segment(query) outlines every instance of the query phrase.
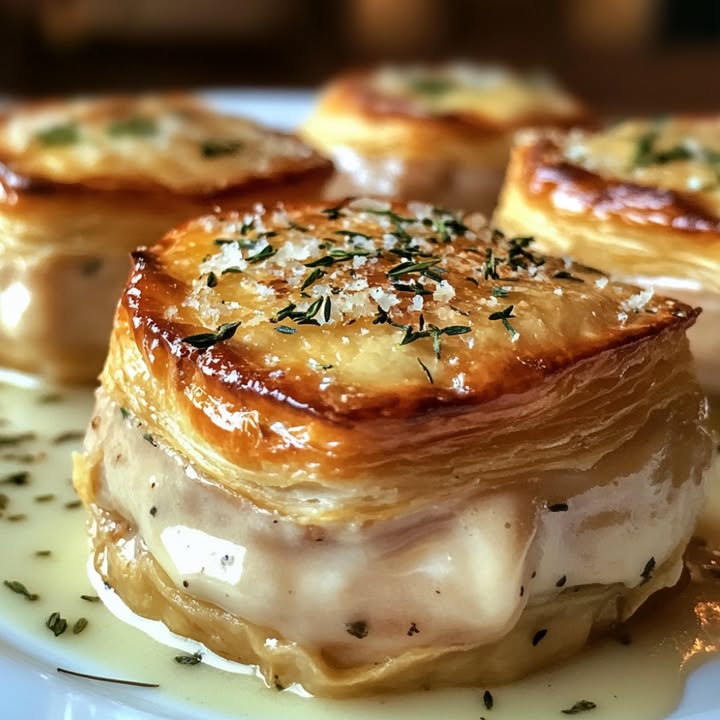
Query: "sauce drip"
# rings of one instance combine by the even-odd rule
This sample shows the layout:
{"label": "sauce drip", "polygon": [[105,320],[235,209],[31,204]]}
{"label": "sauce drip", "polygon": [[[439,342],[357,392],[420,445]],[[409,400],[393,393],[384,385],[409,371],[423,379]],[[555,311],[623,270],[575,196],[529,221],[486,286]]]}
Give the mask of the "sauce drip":
{"label": "sauce drip", "polygon": [[[88,551],[84,511],[77,505],[70,479],[70,452],[77,449],[93,404],[90,391],[64,390],[57,395],[41,388],[0,385],[0,506],[1,580],[19,581],[40,598],[32,602],[8,588],[0,585],[0,639],[47,663],[47,672],[54,672],[56,666],[90,674],[159,684],[158,688],[123,688],[122,698],[144,709],[167,713],[177,707],[204,717],[214,712],[220,717],[246,717],[252,720],[368,720],[421,720],[451,717],[455,720],[551,720],[585,699],[597,706],[579,714],[592,720],[626,717],[638,720],[658,720],[670,714],[680,700],[688,673],[718,654],[720,647],[720,549],[720,506],[720,475],[714,471],[709,506],[697,532],[704,540],[694,540],[686,554],[687,571],[676,588],[658,593],[623,627],[569,661],[508,686],[422,692],[408,695],[337,701],[302,697],[292,692],[265,687],[257,678],[216,669],[203,662],[195,665],[179,665],[173,658],[184,653],[154,641],[141,631],[116,619],[101,603],[80,598],[97,595],[86,574]],[[44,624],[53,611],[68,620],[68,629],[57,637]],[[67,682],[75,693],[92,680],[68,678]],[[71,632],[77,620],[86,617],[88,626],[78,634]],[[488,709],[486,689],[492,694],[492,709]]]}

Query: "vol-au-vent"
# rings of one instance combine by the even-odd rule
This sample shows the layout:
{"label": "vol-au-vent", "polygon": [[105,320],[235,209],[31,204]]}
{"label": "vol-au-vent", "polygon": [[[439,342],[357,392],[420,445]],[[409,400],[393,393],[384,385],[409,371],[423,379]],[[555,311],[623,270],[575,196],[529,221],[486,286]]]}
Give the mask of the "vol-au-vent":
{"label": "vol-au-vent", "polygon": [[259,200],[318,197],[332,165],[294,137],[272,131],[242,118],[219,114],[190,96],[136,96],[21,104],[9,107],[0,118],[0,241],[2,249],[0,297],[0,363],[65,381],[94,381],[104,358],[113,310],[128,271],[128,252],[139,246],[149,244],[178,222],[218,206],[230,207]]}
{"label": "vol-au-vent", "polygon": [[619,280],[631,282],[703,307],[703,316],[689,334],[702,382],[715,392],[720,388],[719,374],[720,338],[715,330],[720,317],[720,120],[716,115],[625,120],[597,132],[575,130],[566,134],[528,134],[521,138],[512,154],[495,221],[513,233],[536,232],[538,246],[550,253],[570,256],[606,271]]}
{"label": "vol-au-vent", "polygon": [[287,204],[199,217],[170,232],[159,244],[133,254],[133,270],[120,301],[83,453],[75,458],[74,483],[90,514],[94,569],[131,609],[205,645],[226,658],[257,665],[270,685],[299,683],[314,694],[340,697],[382,691],[504,682],[577,651],[593,633],[629,616],[653,591],[677,582],[683,552],[704,499],[704,478],[713,448],[685,334],[698,312],[686,305],[615,282],[595,270],[538,253],[531,238],[490,231],[479,216],[452,213],[429,205],[357,199],[331,205]]}
{"label": "vol-au-vent", "polygon": [[443,205],[490,212],[495,204],[514,133],[524,127],[568,128],[589,123],[590,114],[586,107],[545,74],[516,71],[503,66],[458,62],[425,65],[383,66],[369,70],[345,73],[332,80],[321,94],[316,107],[301,129],[302,136],[322,152],[333,157],[339,172],[328,193],[338,195],[365,193],[396,198],[420,199]]}

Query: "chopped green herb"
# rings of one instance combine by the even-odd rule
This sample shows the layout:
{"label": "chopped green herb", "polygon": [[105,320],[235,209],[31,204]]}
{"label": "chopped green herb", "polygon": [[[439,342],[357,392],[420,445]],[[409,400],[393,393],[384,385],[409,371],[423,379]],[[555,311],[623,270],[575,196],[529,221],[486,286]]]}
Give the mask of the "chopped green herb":
{"label": "chopped green herb", "polygon": [[158,443],[157,442],[151,433],[147,432],[143,434],[143,439],[150,444],[155,447],[157,447]]}
{"label": "chopped green herb", "polygon": [[24,432],[13,435],[0,435],[0,446],[13,446],[18,444],[36,439],[37,435],[32,432]]}
{"label": "chopped green herb", "polygon": [[78,126],[74,123],[70,122],[49,127],[36,133],[35,137],[39,142],[47,147],[55,147],[68,145],[76,143],[79,139],[79,133]]}
{"label": "chopped green herb", "polygon": [[82,594],[80,597],[82,599],[89,602],[99,602],[100,600],[99,596],[95,595]]}
{"label": "chopped green herb", "polygon": [[487,318],[492,321],[501,320],[505,328],[512,337],[513,341],[519,337],[519,334],[509,322],[509,318],[517,317],[512,312],[515,305],[509,305],[501,311],[493,312]]}
{"label": "chopped green herb", "polygon": [[7,516],[7,520],[11,522],[21,522],[27,519],[27,515],[24,513],[17,513],[19,514],[15,514]]}
{"label": "chopped green herb", "polygon": [[261,262],[271,257],[276,254],[277,250],[273,246],[268,244],[259,251],[254,254],[247,257],[247,262],[253,264]]}
{"label": "chopped green herb", "polygon": [[52,493],[47,493],[45,494],[38,495],[34,497],[34,501],[38,503],[43,503],[51,501],[57,497]]}
{"label": "chopped green herb", "polygon": [[157,512],[157,508],[156,506],[152,506],[149,511],[149,514],[154,517],[156,516]]}
{"label": "chopped green herb", "polygon": [[72,630],[73,634],[77,635],[85,630],[88,625],[88,619],[82,617],[77,620],[73,626]]}
{"label": "chopped green herb", "polygon": [[438,264],[440,261],[438,258],[420,262],[406,261],[392,268],[387,273],[388,278],[400,277],[412,273],[418,272],[422,274],[430,268]]}
{"label": "chopped green herb", "polygon": [[239,320],[234,322],[226,323],[219,326],[216,332],[211,332],[201,333],[185,337],[181,341],[201,350],[206,350],[214,345],[225,341],[233,337],[238,326],[241,324]]}
{"label": "chopped green herb", "polygon": [[83,505],[82,504],[81,500],[77,499],[79,500],[75,500],[64,503],[63,507],[66,509],[75,509],[79,508]]}
{"label": "chopped green herb", "polygon": [[127,419],[130,415],[130,411],[126,408],[124,407],[120,407],[120,412],[123,419]]}
{"label": "chopped green herb", "polygon": [[532,646],[536,646],[546,637],[548,630],[543,628],[537,631],[534,635],[532,639]]}
{"label": "chopped green herb", "polygon": [[359,620],[348,623],[346,623],[345,628],[347,633],[359,639],[365,638],[368,634],[368,628],[367,621]]}
{"label": "chopped green herb", "polygon": [[512,289],[510,286],[497,286],[492,288],[491,293],[492,297],[501,298],[507,297],[509,293]]}
{"label": "chopped green herb", "polygon": [[107,127],[107,134],[112,137],[147,137],[156,134],[157,130],[157,124],[153,118],[141,116],[135,116],[115,121]]}
{"label": "chopped green herb", "polygon": [[50,550],[37,550],[39,551],[35,551],[34,555],[38,557],[48,557],[52,554]]}
{"label": "chopped green herb", "polygon": [[208,273],[207,278],[207,282],[206,280],[207,287],[213,288],[217,286],[218,280],[218,279],[215,273],[211,271],[211,272]]}
{"label": "chopped green herb", "polygon": [[61,444],[67,442],[76,442],[83,439],[85,435],[85,431],[79,430],[75,430],[73,431],[67,431],[60,433],[52,438],[51,442],[54,444]]}
{"label": "chopped green herb", "polygon": [[289,326],[283,325],[279,325],[274,329],[282,334],[295,334],[297,331],[297,329]]}
{"label": "chopped green herb", "polygon": [[201,155],[205,158],[211,159],[229,155],[233,155],[240,151],[243,147],[243,143],[235,140],[205,140],[200,145],[200,149]]}
{"label": "chopped green herb", "polygon": [[564,586],[565,586],[567,579],[566,575],[563,575],[556,583],[556,587],[560,588]]}
{"label": "chopped green herb", "polygon": [[487,710],[492,710],[494,703],[494,699],[492,694],[489,690],[485,690],[483,694],[483,702]]}
{"label": "chopped green herb", "polygon": [[651,557],[645,565],[643,570],[641,574],[642,580],[642,584],[647,583],[651,578],[654,572],[656,565],[655,557]]}
{"label": "chopped green herb", "polygon": [[20,471],[18,472],[12,473],[0,479],[0,484],[7,485],[13,485],[20,486],[29,484],[30,473],[27,471]]}
{"label": "chopped green herb", "polygon": [[452,82],[448,80],[437,78],[431,78],[421,78],[411,81],[409,84],[412,90],[418,93],[425,95],[435,96],[448,93],[454,86]]}
{"label": "chopped green herb", "polygon": [[339,219],[342,215],[341,210],[343,206],[342,204],[324,209],[320,211],[330,220],[334,220]]}
{"label": "chopped green herb", "polygon": [[585,700],[580,700],[574,704],[570,709],[564,709],[560,712],[567,715],[573,715],[588,711],[596,708],[596,704],[594,702]]}
{"label": "chopped green herb", "polygon": [[330,322],[332,309],[331,300],[330,296],[325,296],[325,302],[323,310],[323,318],[326,323]]}
{"label": "chopped green herb", "polygon": [[31,593],[22,582],[15,580],[4,580],[3,584],[15,593],[22,595],[29,601],[34,601],[38,600],[39,596],[37,593]]}
{"label": "chopped green herb", "polygon": [[67,621],[57,612],[53,612],[47,619],[45,624],[47,628],[51,630],[56,637],[57,637],[65,632],[67,628]]}
{"label": "chopped green herb", "polygon": [[288,225],[290,229],[292,229],[301,232],[306,232],[310,229],[309,228],[294,222],[293,221],[289,221]]}
{"label": "chopped green herb", "polygon": [[555,503],[547,507],[550,512],[564,512],[568,511],[568,503]]}
{"label": "chopped green herb", "polygon": [[201,653],[197,652],[191,655],[181,655],[175,656],[174,660],[177,664],[184,665],[196,665],[202,662],[202,658]]}
{"label": "chopped green herb", "polygon": [[419,357],[417,358],[416,358],[418,363],[424,372],[430,384],[434,384],[434,381],[432,376],[429,370]]}
{"label": "chopped green herb", "polygon": [[[308,276],[303,283],[301,287],[301,291],[309,287],[315,282],[321,278],[325,276],[326,272],[319,267],[316,267]],[[293,304],[293,309],[295,307]]]}
{"label": "chopped green herb", "polygon": [[658,137],[658,133],[657,129],[653,129],[644,134],[638,139],[634,157],[632,163],[634,167],[639,167],[652,164],[654,155],[654,146]]}
{"label": "chopped green herb", "polygon": [[155,688],[159,687],[159,684],[155,683],[140,682],[106,677],[83,673],[66,669],[64,668],[56,667],[57,672],[83,678],[99,681],[136,687]]}

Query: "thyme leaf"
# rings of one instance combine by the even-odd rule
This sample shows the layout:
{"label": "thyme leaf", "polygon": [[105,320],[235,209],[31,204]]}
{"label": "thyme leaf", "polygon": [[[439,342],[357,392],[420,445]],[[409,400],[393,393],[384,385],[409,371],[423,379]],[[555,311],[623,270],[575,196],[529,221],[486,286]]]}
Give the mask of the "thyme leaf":
{"label": "thyme leaf", "polygon": [[31,593],[22,582],[15,580],[4,580],[2,583],[12,591],[25,597],[29,601],[35,601],[39,599],[39,595],[36,593]]}
{"label": "thyme leaf", "polygon": [[234,322],[226,323],[219,326],[216,332],[211,332],[201,333],[185,337],[181,341],[201,350],[206,350],[214,345],[225,341],[233,337],[237,328],[240,324],[240,320]]}

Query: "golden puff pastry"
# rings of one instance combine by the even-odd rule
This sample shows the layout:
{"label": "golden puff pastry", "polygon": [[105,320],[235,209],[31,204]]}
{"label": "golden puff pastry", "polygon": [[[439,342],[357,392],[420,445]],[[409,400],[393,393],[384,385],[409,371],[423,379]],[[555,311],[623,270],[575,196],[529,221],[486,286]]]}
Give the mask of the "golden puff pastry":
{"label": "golden puff pastry", "polygon": [[316,197],[331,171],[331,164],[293,137],[267,130],[245,119],[221,115],[188,96],[138,96],[22,104],[10,108],[0,119],[0,363],[61,381],[95,381],[105,355],[114,306],[127,275],[129,251],[149,243],[178,222],[218,206],[236,207],[237,202]]}
{"label": "golden puff pastry", "polygon": [[382,67],[375,70],[342,75],[329,84],[301,132],[308,142],[335,159],[338,175],[329,189],[330,195],[367,194],[414,199],[489,213],[494,207],[506,165],[513,133],[520,128],[530,126],[567,128],[590,120],[586,108],[545,76],[519,73],[503,67],[449,62],[443,65]]}
{"label": "golden puff pastry", "polygon": [[157,246],[133,254],[133,270],[120,301],[83,454],[75,457],[74,483],[90,513],[94,568],[131,609],[203,644],[226,658],[256,665],[270,684],[299,683],[314,695],[341,696],[433,686],[489,684],[511,680],[577,650],[594,634],[631,614],[653,591],[677,582],[682,554],[700,510],[712,444],[685,334],[698,312],[676,301],[655,297],[569,262],[538,255],[527,237],[509,238],[487,229],[481,216],[454,214],[426,204],[357,199],[330,206],[297,204],[200,217],[171,232]]}
{"label": "golden puff pastry", "polygon": [[720,245],[720,119],[705,117],[679,117],[648,120],[626,120],[595,133],[577,130],[566,134],[525,134],[515,147],[494,221],[511,232],[533,232],[541,249],[560,255],[572,255],[576,260],[605,270],[619,280],[639,284],[651,291],[662,292],[703,307],[703,316],[689,334],[701,381],[712,391],[720,391]]}

